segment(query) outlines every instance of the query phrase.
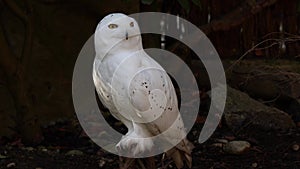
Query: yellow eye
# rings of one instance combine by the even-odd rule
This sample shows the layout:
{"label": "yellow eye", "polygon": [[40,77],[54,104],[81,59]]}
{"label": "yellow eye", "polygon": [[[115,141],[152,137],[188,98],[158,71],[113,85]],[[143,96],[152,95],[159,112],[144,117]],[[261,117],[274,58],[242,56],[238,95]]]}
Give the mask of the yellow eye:
{"label": "yellow eye", "polygon": [[109,23],[108,28],[113,29],[117,28],[119,26],[116,24],[110,24]]}
{"label": "yellow eye", "polygon": [[130,22],[130,26],[133,27],[134,26],[134,22]]}

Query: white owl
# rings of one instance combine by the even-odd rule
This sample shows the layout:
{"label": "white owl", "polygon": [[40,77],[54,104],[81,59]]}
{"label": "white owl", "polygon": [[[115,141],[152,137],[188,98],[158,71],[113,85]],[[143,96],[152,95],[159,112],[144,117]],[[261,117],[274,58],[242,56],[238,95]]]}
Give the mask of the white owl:
{"label": "white owl", "polygon": [[131,153],[133,156],[151,151],[157,145],[152,138],[158,135],[163,135],[162,140],[165,144],[176,144],[171,150],[164,150],[175,162],[177,168],[182,168],[185,162],[190,168],[192,162],[191,153],[193,146],[185,137],[186,133],[177,104],[177,99],[175,91],[171,81],[164,69],[143,50],[139,26],[136,21],[132,18],[120,13],[113,13],[103,18],[98,25],[96,29],[94,38],[96,54],[93,67],[93,78],[96,90],[103,105],[107,107],[113,116],[122,122],[128,128],[128,132],[115,147],[120,151]]}

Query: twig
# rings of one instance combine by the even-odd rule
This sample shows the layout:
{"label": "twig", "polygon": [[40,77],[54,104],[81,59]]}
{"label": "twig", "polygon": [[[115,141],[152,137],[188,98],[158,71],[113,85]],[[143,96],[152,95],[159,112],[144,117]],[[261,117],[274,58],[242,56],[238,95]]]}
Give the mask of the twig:
{"label": "twig", "polygon": [[280,91],[277,96],[274,98],[270,100],[262,101],[261,103],[265,104],[268,103],[274,103],[272,102],[276,101],[279,97],[280,99],[281,93]]}
{"label": "twig", "polygon": [[273,42],[273,43],[265,47],[259,48],[254,49],[257,50],[263,50],[271,48],[272,46],[280,44],[277,42]]}
{"label": "twig", "polygon": [[279,35],[277,34],[281,35],[283,34],[284,35],[288,35],[292,37],[299,38],[300,38],[300,36],[286,32],[271,32],[267,34],[262,37],[263,39],[267,37],[276,34],[274,35]]}
{"label": "twig", "polygon": [[251,52],[257,47],[262,44],[269,41],[274,41],[274,39],[268,39],[264,40],[261,42],[255,45],[244,53],[243,55],[230,66],[228,66],[230,67],[226,69],[225,72],[227,72],[233,69],[233,67],[239,63],[243,58]]}
{"label": "twig", "polygon": [[[227,72],[231,70],[232,70],[232,68],[236,65],[247,55],[251,52],[255,50],[262,50],[267,49],[277,44],[284,42],[291,42],[300,41],[300,37],[298,38],[297,36],[297,39],[287,38],[279,39],[281,38],[277,39],[272,38],[266,39],[264,40],[255,45],[244,53],[241,57],[237,60],[229,67],[224,71]],[[276,41],[274,42],[270,45],[266,46],[267,47],[258,48],[256,48],[264,43],[268,42],[270,41]]]}

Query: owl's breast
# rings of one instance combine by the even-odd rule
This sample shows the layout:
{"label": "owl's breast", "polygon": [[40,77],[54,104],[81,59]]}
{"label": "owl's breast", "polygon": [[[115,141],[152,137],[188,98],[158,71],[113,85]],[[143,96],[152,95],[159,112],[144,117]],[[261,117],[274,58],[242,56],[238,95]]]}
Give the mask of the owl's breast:
{"label": "owl's breast", "polygon": [[144,112],[150,109],[152,105],[151,98],[154,102],[160,99],[150,96],[153,90],[160,90],[163,95],[167,98],[167,105],[161,105],[162,109],[167,109],[166,106],[173,106],[177,107],[177,101],[173,86],[167,74],[163,68],[143,51],[139,51],[126,56],[122,55],[116,55],[107,57],[100,62],[94,65],[94,80],[101,102],[112,112],[124,112],[131,115],[131,117],[136,116],[138,112]]}

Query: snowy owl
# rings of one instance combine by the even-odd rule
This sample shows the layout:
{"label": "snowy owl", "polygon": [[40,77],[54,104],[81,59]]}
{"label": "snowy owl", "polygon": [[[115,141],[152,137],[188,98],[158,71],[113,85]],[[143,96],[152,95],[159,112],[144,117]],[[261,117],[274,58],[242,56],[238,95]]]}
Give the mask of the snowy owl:
{"label": "snowy owl", "polygon": [[107,107],[112,115],[123,123],[128,129],[127,133],[116,146],[117,151],[124,151],[133,155],[141,154],[152,150],[156,145],[152,137],[163,134],[162,141],[166,144],[173,144],[172,149],[164,151],[166,155],[172,157],[177,167],[182,168],[185,162],[190,168],[192,162],[191,153],[193,146],[185,137],[186,133],[184,126],[178,107],[176,94],[172,83],[168,75],[162,67],[143,50],[139,26],[136,21],[132,18],[120,13],[113,13],[103,18],[96,28],[94,40],[96,54],[93,67],[93,78],[96,90],[103,105]]}

